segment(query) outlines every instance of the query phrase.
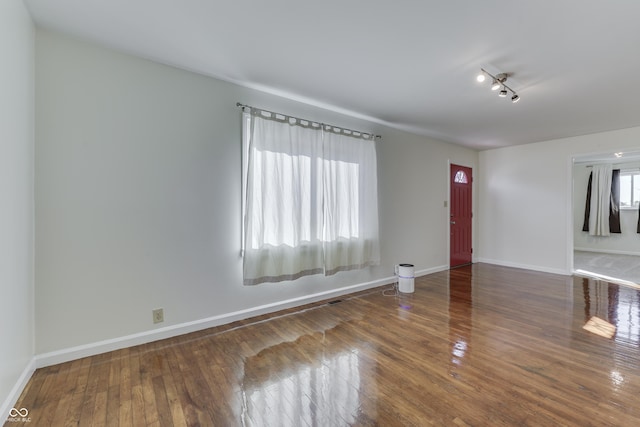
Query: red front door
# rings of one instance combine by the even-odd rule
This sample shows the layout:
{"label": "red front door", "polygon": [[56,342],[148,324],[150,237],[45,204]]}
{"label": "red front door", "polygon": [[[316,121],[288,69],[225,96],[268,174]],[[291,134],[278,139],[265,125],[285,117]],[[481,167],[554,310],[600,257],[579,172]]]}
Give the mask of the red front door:
{"label": "red front door", "polygon": [[451,164],[450,176],[450,268],[472,263],[472,169],[467,167]]}

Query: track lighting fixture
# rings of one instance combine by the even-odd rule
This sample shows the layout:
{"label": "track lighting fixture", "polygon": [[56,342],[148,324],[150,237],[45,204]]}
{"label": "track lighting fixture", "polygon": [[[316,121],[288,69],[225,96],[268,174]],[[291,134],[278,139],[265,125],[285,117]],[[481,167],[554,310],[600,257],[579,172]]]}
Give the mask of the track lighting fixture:
{"label": "track lighting fixture", "polygon": [[494,76],[482,68],[481,67],[481,73],[477,77],[477,82],[483,82],[488,75],[492,80],[491,90],[494,91],[501,89],[498,93],[499,97],[507,97],[509,90],[512,94],[511,99],[513,103],[517,103],[520,99],[516,92],[508,86],[506,84],[508,73],[500,73]]}

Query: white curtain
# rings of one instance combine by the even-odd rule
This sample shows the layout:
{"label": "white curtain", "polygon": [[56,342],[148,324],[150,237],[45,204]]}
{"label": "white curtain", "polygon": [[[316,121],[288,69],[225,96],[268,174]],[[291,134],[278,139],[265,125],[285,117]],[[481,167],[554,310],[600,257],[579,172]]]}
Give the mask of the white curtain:
{"label": "white curtain", "polygon": [[323,179],[324,225],[323,234],[325,269],[327,275],[343,270],[359,269],[379,262],[378,228],[377,175],[377,164],[374,140],[354,138],[325,129],[323,141],[324,152],[323,165]]}
{"label": "white curtain", "polygon": [[314,123],[282,117],[252,108],[250,115],[244,113],[244,139],[246,160],[244,226],[244,248],[243,271],[245,285],[291,280],[307,275],[323,273],[329,275],[338,271],[354,269],[376,264],[379,260],[378,235],[376,158],[374,141],[343,134],[341,130],[330,128]]}
{"label": "white curtain", "polygon": [[604,164],[602,165],[594,165],[592,171],[592,180],[590,206],[589,229],[589,234],[596,236],[610,236],[610,230],[609,222],[610,210],[612,173],[612,164]]}

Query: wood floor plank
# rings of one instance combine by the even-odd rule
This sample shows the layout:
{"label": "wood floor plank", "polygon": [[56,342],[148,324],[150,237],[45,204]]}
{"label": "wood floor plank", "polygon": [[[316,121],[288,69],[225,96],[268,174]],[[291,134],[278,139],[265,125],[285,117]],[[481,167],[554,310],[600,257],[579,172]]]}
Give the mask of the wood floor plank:
{"label": "wood floor plank", "polygon": [[[87,357],[80,360],[81,364],[75,373],[76,379],[75,386],[64,423],[64,427],[77,426],[80,420],[85,393],[90,380],[89,376],[92,362],[92,358]],[[38,423],[42,420],[38,419]]]}
{"label": "wood floor plank", "polygon": [[62,426],[68,418],[68,416],[76,389],[78,375],[77,374],[82,365],[82,358],[65,364],[67,373],[65,378],[56,375],[61,385],[61,390],[58,395],[54,394],[50,396],[57,400],[56,409],[51,422],[51,426]]}
{"label": "wood floor plank", "polygon": [[[563,276],[484,264],[476,264],[416,278],[415,293],[387,296],[388,286],[344,296],[330,302],[319,302],[198,332],[37,370],[25,388],[16,406],[27,408],[35,426],[107,426],[347,426],[442,426],[560,426],[640,426],[640,408],[635,404],[640,390],[640,290],[585,278]],[[583,329],[584,324],[594,316],[617,327],[609,340]]]}
{"label": "wood floor plank", "polygon": [[119,400],[115,402],[118,406],[118,414],[117,425],[122,426],[133,425],[132,399],[131,365],[130,360],[131,354],[130,349],[124,349],[119,351],[117,356],[119,359],[120,364],[119,377]]}

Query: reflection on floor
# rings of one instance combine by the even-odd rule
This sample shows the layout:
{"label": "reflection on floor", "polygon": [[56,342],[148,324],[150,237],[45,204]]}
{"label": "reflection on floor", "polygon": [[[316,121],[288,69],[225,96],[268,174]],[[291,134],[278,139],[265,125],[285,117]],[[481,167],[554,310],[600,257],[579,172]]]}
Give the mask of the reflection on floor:
{"label": "reflection on floor", "polygon": [[579,274],[584,275],[590,273],[597,275],[608,277],[640,284],[640,256],[602,253],[581,251],[574,251],[574,270]]}
{"label": "reflection on floor", "polygon": [[[550,274],[484,264],[475,264],[416,278],[415,293],[383,296],[386,286],[340,297],[340,301],[310,304],[185,335],[86,358],[36,370],[15,406],[27,410],[33,426],[94,425],[146,426],[398,426],[532,426],[640,426],[640,289],[588,278]],[[593,318],[611,331],[609,339],[583,328]],[[9,419],[4,427],[17,425]]]}
{"label": "reflection on floor", "polygon": [[580,278],[581,284],[581,289],[574,289],[574,312],[583,311],[583,318],[586,323],[594,317],[604,321],[614,327],[612,339],[620,345],[635,348],[640,347],[640,290],[603,281]]}

